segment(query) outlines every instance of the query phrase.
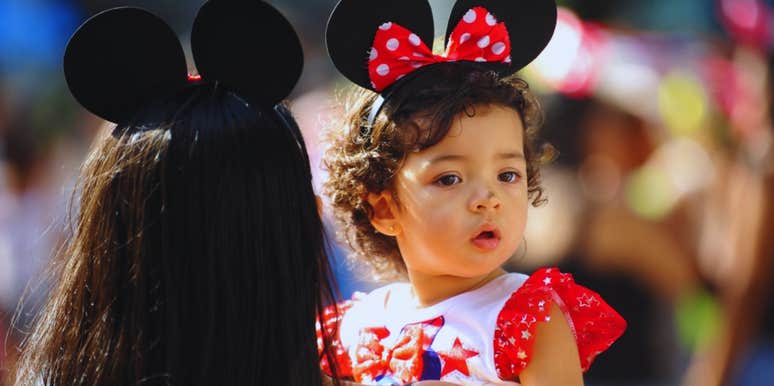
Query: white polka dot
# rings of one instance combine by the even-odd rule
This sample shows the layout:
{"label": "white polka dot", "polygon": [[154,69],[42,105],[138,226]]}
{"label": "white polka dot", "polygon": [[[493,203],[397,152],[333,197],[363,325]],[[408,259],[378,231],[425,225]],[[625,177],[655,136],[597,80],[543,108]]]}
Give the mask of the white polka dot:
{"label": "white polka dot", "polygon": [[474,10],[472,9],[471,9],[463,16],[463,20],[467,23],[472,23],[476,21],[477,16]]}
{"label": "white polka dot", "polygon": [[486,18],[486,23],[490,26],[494,26],[497,22],[496,18],[490,13],[487,13]]}
{"label": "white polka dot", "polygon": [[478,40],[477,45],[480,48],[486,48],[490,43],[490,37],[487,35]]}
{"label": "white polka dot", "polygon": [[412,55],[416,57],[425,58],[426,56],[424,54],[416,52],[415,51]]}
{"label": "white polka dot", "polygon": [[471,38],[471,34],[466,32],[467,33],[463,33],[460,37],[460,44],[463,44]]}
{"label": "white polka dot", "polygon": [[396,80],[398,80],[402,79],[405,75],[401,75],[397,77]]}
{"label": "white polka dot", "polygon": [[384,31],[391,29],[392,25],[392,22],[387,22],[378,27],[382,30],[386,30]]}
{"label": "white polka dot", "polygon": [[399,41],[395,38],[392,38],[388,40],[386,44],[386,48],[391,51],[394,51],[398,49],[399,45]]}
{"label": "white polka dot", "polygon": [[478,57],[474,59],[476,60],[474,61],[479,62],[486,62],[486,59],[482,57]]}
{"label": "white polka dot", "polygon": [[406,56],[403,56],[398,59],[401,61],[409,61],[410,59],[410,58]]}
{"label": "white polka dot", "polygon": [[376,72],[381,76],[386,76],[390,71],[390,67],[386,64],[381,64],[377,67]]}
{"label": "white polka dot", "polygon": [[503,53],[505,51],[506,47],[505,43],[501,42],[498,42],[494,44],[491,49],[494,54],[499,55]]}
{"label": "white polka dot", "polygon": [[412,66],[414,68],[418,68],[422,66],[422,64],[420,63],[413,63]]}
{"label": "white polka dot", "polygon": [[416,34],[412,33],[409,37],[409,41],[412,45],[417,46],[418,46],[421,44],[421,40],[420,39]]}
{"label": "white polka dot", "polygon": [[371,87],[374,89],[376,89],[376,86],[374,82],[372,81],[371,83]]}
{"label": "white polka dot", "polygon": [[375,60],[378,56],[378,52],[377,49],[372,47],[370,51],[369,58],[370,62],[371,61]]}
{"label": "white polka dot", "polygon": [[511,63],[512,59],[511,60],[511,56],[509,56],[505,58],[504,61],[506,63]]}

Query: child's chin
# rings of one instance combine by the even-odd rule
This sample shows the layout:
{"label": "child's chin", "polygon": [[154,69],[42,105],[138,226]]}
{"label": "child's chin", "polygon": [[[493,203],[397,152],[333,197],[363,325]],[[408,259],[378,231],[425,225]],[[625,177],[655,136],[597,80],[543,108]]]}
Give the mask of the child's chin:
{"label": "child's chin", "polygon": [[500,251],[492,251],[494,252],[483,253],[479,252],[472,255],[465,259],[465,262],[460,267],[466,274],[465,276],[471,277],[482,276],[489,274],[496,270],[500,269],[503,264],[509,259],[510,255],[505,254]]}

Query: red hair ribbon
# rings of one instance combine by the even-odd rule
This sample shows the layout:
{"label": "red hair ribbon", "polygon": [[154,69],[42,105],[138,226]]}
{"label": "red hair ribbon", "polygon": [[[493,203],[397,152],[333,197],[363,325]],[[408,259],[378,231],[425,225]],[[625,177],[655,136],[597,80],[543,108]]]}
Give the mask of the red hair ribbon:
{"label": "red hair ribbon", "polygon": [[449,37],[445,54],[436,56],[417,35],[396,23],[389,22],[383,24],[378,28],[370,54],[368,66],[373,89],[380,92],[404,76],[421,67],[435,63],[459,61],[492,62],[510,64],[511,43],[505,26],[483,7],[473,7],[464,15]]}

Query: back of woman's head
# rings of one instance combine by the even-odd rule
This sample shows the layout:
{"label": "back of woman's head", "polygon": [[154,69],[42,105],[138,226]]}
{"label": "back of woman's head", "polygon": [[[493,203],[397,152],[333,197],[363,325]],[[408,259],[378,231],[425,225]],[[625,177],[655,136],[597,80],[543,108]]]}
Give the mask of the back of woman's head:
{"label": "back of woman's head", "polygon": [[215,85],[198,85],[187,88],[175,96],[143,110],[130,124],[121,125],[98,142],[84,165],[74,236],[62,257],[60,281],[28,342],[18,379],[22,384],[40,376],[48,384],[319,384],[313,319],[322,302],[320,290],[330,295],[322,229],[317,212],[308,163],[292,117],[285,108],[258,110],[235,94]]}

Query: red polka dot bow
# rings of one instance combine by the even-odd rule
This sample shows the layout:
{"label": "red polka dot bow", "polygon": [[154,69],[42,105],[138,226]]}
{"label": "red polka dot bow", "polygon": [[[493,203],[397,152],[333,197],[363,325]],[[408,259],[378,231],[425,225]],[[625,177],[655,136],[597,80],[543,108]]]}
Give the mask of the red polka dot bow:
{"label": "red polka dot bow", "polygon": [[508,32],[504,23],[500,22],[484,7],[475,7],[467,11],[449,37],[445,53],[441,55],[433,54],[430,48],[415,34],[396,23],[388,22],[383,24],[378,28],[370,54],[368,67],[373,89],[380,92],[404,76],[421,67],[435,63],[459,61],[490,62],[511,64],[511,46]]}

